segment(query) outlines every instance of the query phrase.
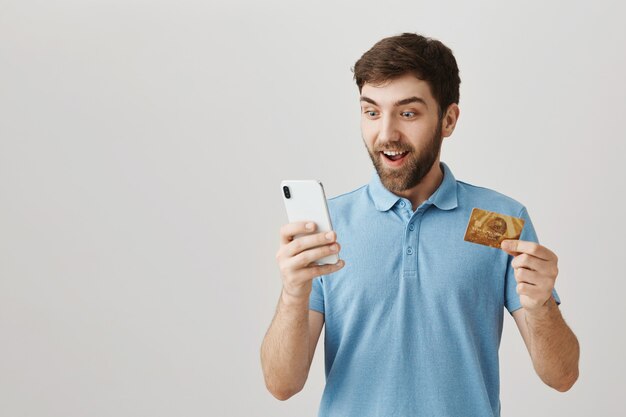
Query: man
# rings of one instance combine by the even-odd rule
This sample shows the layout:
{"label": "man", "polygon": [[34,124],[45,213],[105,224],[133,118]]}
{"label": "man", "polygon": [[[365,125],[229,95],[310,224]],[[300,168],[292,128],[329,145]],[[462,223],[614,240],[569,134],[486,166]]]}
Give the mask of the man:
{"label": "man", "polygon": [[[577,339],[562,318],[554,285],[558,272],[556,254],[539,243],[525,206],[495,191],[457,181],[448,166],[439,160],[442,139],[452,135],[460,113],[458,67],[450,49],[440,42],[414,34],[406,33],[379,41],[358,60],[353,70],[360,94],[363,140],[376,170],[369,184],[328,201],[335,233],[315,233],[315,225],[301,221],[281,227],[281,244],[276,256],[282,276],[283,286],[276,314],[261,346],[261,359],[267,389],[282,401],[300,391],[305,384],[322,326],[326,324],[325,339],[326,384],[318,416],[364,417],[369,416],[500,416],[498,351],[505,307],[513,316],[540,378],[552,388],[565,392],[577,381],[579,350]],[[465,241],[463,237],[473,207],[525,219],[521,240],[504,240],[500,249]],[[331,253],[340,253],[341,260],[335,265],[318,266],[312,262]],[[309,232],[306,236],[294,240],[294,235]]]}

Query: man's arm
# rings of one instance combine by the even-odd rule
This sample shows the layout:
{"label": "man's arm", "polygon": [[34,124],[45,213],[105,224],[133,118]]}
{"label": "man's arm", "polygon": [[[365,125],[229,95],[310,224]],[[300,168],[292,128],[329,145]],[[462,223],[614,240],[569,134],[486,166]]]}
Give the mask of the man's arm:
{"label": "man's arm", "polygon": [[574,384],[578,377],[579,345],[577,338],[565,322],[555,301],[552,297],[540,311],[529,313],[523,308],[516,310],[512,314],[530,354],[535,371],[544,383],[561,392],[569,390]]}
{"label": "man's arm", "polygon": [[516,290],[519,295],[522,307],[512,313],[529,352],[535,369],[540,378],[548,385],[561,392],[569,390],[578,379],[579,344],[575,335],[566,324],[552,295],[556,278],[558,274],[558,258],[551,250],[534,242],[518,240],[504,240],[501,248],[514,257],[512,264],[517,284]]}
{"label": "man's arm", "polygon": [[261,346],[261,361],[267,389],[279,400],[286,400],[302,390],[306,382],[314,354],[324,322],[324,314],[308,309],[309,303],[308,297],[301,300],[291,298],[282,291],[274,318]]}
{"label": "man's arm", "polygon": [[[335,232],[313,233],[316,229],[315,223],[293,222],[283,226],[280,231],[281,243],[276,256],[281,274],[283,285],[275,316],[266,334],[261,347],[261,362],[267,388],[278,399],[285,400],[302,390],[306,381],[314,353],[324,322],[324,314],[314,311],[309,311],[309,300],[314,278],[335,272],[343,268],[344,263],[341,259],[335,264],[318,265],[314,262],[331,254],[339,254],[340,248]],[[308,235],[294,239],[299,233]]]}

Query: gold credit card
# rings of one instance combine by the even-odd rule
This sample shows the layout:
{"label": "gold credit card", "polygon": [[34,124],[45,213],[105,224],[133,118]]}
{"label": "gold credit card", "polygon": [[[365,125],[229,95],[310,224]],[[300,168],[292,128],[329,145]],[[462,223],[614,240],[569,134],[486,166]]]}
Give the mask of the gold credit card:
{"label": "gold credit card", "polygon": [[524,225],[524,219],[488,211],[477,208],[473,208],[467,227],[464,239],[466,241],[480,244],[497,248],[501,248],[501,241],[508,239],[519,239]]}

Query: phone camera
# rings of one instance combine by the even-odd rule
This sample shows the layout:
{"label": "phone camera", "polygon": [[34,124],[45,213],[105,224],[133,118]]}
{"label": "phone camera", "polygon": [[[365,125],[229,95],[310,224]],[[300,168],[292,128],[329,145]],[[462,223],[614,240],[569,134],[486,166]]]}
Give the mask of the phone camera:
{"label": "phone camera", "polygon": [[290,196],[290,191],[288,186],[283,186],[283,190],[284,196],[288,199],[290,199],[291,195]]}

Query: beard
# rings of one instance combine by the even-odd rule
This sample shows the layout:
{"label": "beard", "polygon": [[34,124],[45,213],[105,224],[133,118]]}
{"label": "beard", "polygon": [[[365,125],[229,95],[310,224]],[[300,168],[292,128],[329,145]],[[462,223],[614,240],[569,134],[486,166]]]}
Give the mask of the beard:
{"label": "beard", "polygon": [[382,158],[381,151],[386,150],[385,146],[379,146],[374,152],[365,146],[383,185],[392,193],[396,193],[410,189],[418,185],[431,169],[440,151],[443,138],[441,134],[442,130],[442,121],[440,121],[431,137],[420,152],[416,152],[415,149],[408,144],[400,144],[393,146],[393,150],[410,151],[405,157],[406,159],[401,167],[395,169],[387,167],[381,159]]}

